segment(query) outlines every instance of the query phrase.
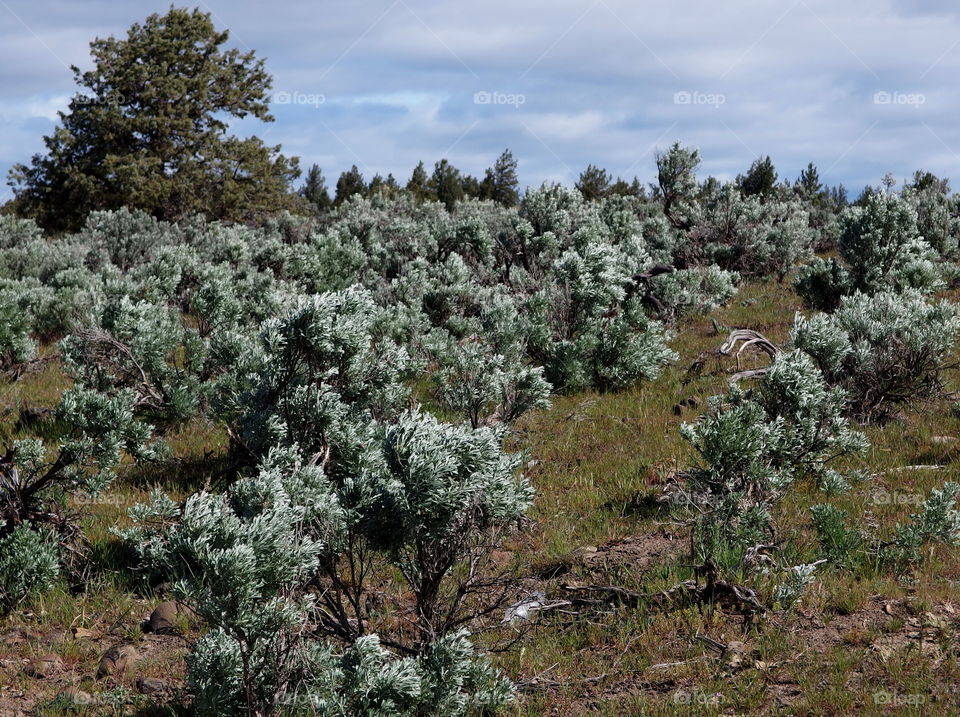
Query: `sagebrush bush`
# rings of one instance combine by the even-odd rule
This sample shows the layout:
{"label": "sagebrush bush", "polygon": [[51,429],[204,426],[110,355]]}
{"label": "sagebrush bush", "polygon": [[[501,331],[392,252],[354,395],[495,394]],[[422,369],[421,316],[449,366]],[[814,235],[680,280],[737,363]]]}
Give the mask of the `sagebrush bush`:
{"label": "sagebrush bush", "polygon": [[884,292],[873,296],[858,293],[844,299],[833,314],[815,314],[808,319],[798,314],[791,333],[793,345],[807,354],[814,360],[830,384],[843,389],[847,394],[850,412],[861,418],[885,418],[904,404],[936,395],[942,386],[942,376],[948,356],[960,333],[960,317],[954,305],[946,301],[930,302],[917,290],[899,293]]}
{"label": "sagebrush bush", "polygon": [[822,557],[832,564],[842,567],[850,567],[858,560],[860,551],[864,548],[864,539],[860,532],[848,526],[844,513],[834,505],[828,504],[819,504],[810,507],[814,527],[816,531]]}
{"label": "sagebrush bush", "polygon": [[[301,461],[295,447],[271,453],[254,477],[242,478],[223,495],[202,492],[189,498],[182,509],[163,497],[133,511],[139,526],[124,532],[150,566],[173,578],[173,591],[212,626],[191,654],[189,676],[199,713],[217,714],[244,709],[256,714],[275,714],[288,705],[329,708],[337,715],[380,710],[390,714],[464,714],[469,710],[500,708],[512,699],[512,687],[473,651],[461,629],[475,608],[475,557],[488,549],[484,540],[495,528],[517,522],[531,504],[530,485],[514,476],[518,459],[503,452],[499,431],[442,425],[430,416],[406,414],[363,446],[368,456],[337,456],[321,466]],[[375,569],[370,553],[377,552],[399,571],[414,599],[417,628],[414,638],[392,633],[390,644],[403,648],[399,655],[385,651],[369,632],[374,618],[362,597]]]}
{"label": "sagebrush bush", "polygon": [[896,194],[872,193],[863,206],[847,207],[841,216],[841,230],[838,245],[841,261],[817,259],[800,272],[795,289],[811,307],[825,310],[835,310],[843,296],[857,292],[867,294],[910,289],[932,292],[944,286],[937,255],[919,232],[916,210],[908,200]]}
{"label": "sagebrush bush", "polygon": [[920,505],[918,511],[896,525],[890,538],[884,540],[878,535],[852,527],[846,513],[832,505],[827,504],[812,506],[811,511],[823,558],[840,567],[851,567],[869,559],[885,567],[908,567],[922,560],[922,548],[937,541],[955,547],[960,541],[960,512],[957,508],[957,499],[960,494],[960,484],[948,481],[941,488],[932,490],[929,495]]}
{"label": "sagebrush bush", "polygon": [[684,472],[681,500],[695,510],[694,528],[699,559],[739,561],[747,548],[769,538],[771,507],[800,476],[809,475],[819,477],[826,473],[829,463],[839,456],[861,452],[866,448],[866,438],[852,428],[844,415],[845,395],[829,385],[810,357],[799,351],[780,354],[756,386],[746,390],[733,386],[728,394],[714,397],[709,412],[693,424],[682,424],[681,433],[699,453],[700,463]]}
{"label": "sagebrush bush", "polygon": [[[41,438],[21,438],[8,443],[2,466],[2,481],[0,485],[0,519],[13,527],[31,520],[40,525],[59,515],[60,511],[51,510],[51,504],[62,506],[63,497],[80,490],[95,495],[111,482],[124,455],[143,460],[155,459],[163,448],[152,439],[152,427],[135,418],[135,395],[129,391],[120,391],[111,397],[89,389],[76,387],[65,392],[53,414],[56,424],[53,431],[54,443],[48,447]],[[57,527],[69,535],[75,535],[75,526],[58,520]]]}
{"label": "sagebrush bush", "polygon": [[17,292],[8,290],[0,290],[0,370],[6,369],[34,358],[37,352],[37,344],[32,338],[32,323],[30,314],[23,311],[18,301]]}
{"label": "sagebrush bush", "polygon": [[951,546],[956,546],[960,540],[960,512],[957,508],[956,502],[960,492],[960,484],[948,481],[939,489],[934,489],[922,504],[918,512],[910,516],[909,520],[898,525],[891,541],[879,545],[878,556],[881,561],[897,565],[917,562],[921,556],[921,549],[930,542],[939,541]]}
{"label": "sagebrush bush", "polygon": [[378,335],[377,323],[382,314],[369,291],[357,288],[300,299],[292,310],[277,318],[265,321],[257,333],[228,333],[213,347],[214,359],[227,369],[214,386],[215,413],[226,423],[237,446],[255,464],[276,444],[296,446],[305,457],[319,460],[345,448],[351,434],[372,420],[393,417],[401,410],[409,392],[403,381],[409,360],[407,352],[386,336]]}
{"label": "sagebrush bush", "polygon": [[14,606],[30,594],[48,589],[59,575],[60,568],[56,540],[54,536],[35,529],[28,523],[19,525],[9,532],[4,532],[4,523],[0,520],[0,613]]}

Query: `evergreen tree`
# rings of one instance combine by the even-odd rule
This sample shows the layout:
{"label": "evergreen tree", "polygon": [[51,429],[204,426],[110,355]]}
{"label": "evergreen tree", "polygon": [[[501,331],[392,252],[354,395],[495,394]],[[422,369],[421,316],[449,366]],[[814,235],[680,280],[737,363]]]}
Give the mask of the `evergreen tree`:
{"label": "evergreen tree", "polygon": [[367,186],[363,177],[356,165],[353,165],[350,170],[342,173],[337,181],[336,192],[335,205],[339,206],[341,204],[352,196],[358,194],[362,195],[366,193]]}
{"label": "evergreen tree", "polygon": [[317,164],[313,164],[308,171],[304,184],[300,191],[300,195],[319,211],[323,212],[331,208],[332,202],[325,184],[325,179],[320,168]]}
{"label": "evergreen tree", "polygon": [[949,178],[940,178],[929,172],[921,170],[917,170],[914,174],[913,179],[907,186],[918,191],[930,190],[942,194],[950,194],[950,189]]}
{"label": "evergreen tree", "polygon": [[378,172],[370,182],[367,192],[368,196],[373,197],[383,193],[385,185],[385,180]]}
{"label": "evergreen tree", "polygon": [[615,196],[634,197],[641,198],[645,196],[645,191],[638,178],[634,177],[633,181],[629,183],[625,179],[619,178],[609,187],[608,196]]}
{"label": "evergreen tree", "polygon": [[517,176],[517,162],[508,148],[499,157],[492,168],[488,168],[483,181],[482,192],[483,198],[492,200],[509,207],[515,206],[519,200],[519,182]]}
{"label": "evergreen tree", "polygon": [[471,197],[480,198],[483,194],[483,190],[482,183],[475,177],[471,175],[463,175],[461,182],[463,192],[466,197]]}
{"label": "evergreen tree", "polygon": [[591,164],[581,174],[575,186],[581,193],[586,200],[591,201],[602,199],[609,193],[611,186],[611,179],[606,170],[597,167]]}
{"label": "evergreen tree", "polygon": [[406,186],[406,190],[412,194],[416,201],[421,202],[431,200],[431,191],[429,185],[429,179],[425,169],[424,163],[420,161],[413,171],[411,177]]}
{"label": "evergreen tree", "polygon": [[857,198],[853,203],[854,206],[864,207],[868,204],[871,197],[879,193],[877,189],[871,185],[866,185]]}
{"label": "evergreen tree", "polygon": [[229,32],[216,30],[208,13],[173,8],[165,15],[154,14],[130,28],[125,39],[96,39],[90,44],[94,68],[86,72],[71,68],[81,91],[74,96],[54,133],[44,138],[47,153],[34,155],[29,166],[18,164],[9,175],[22,211],[55,230],[79,227],[90,210],[126,207],[141,208],[161,219],[174,220],[201,212],[212,218],[243,221],[290,206],[289,182],[299,174],[296,159],[288,159],[256,137],[244,138],[228,135],[228,116],[272,121],[268,106],[271,77],[253,51],[224,50]]}
{"label": "evergreen tree", "polygon": [[812,201],[823,194],[823,186],[820,180],[818,171],[815,165],[811,161],[806,169],[802,170],[800,176],[794,186],[796,193],[800,196],[808,201]]}
{"label": "evergreen tree", "polygon": [[433,175],[428,184],[430,190],[437,200],[443,203],[449,211],[465,196],[460,172],[446,159],[442,159],[435,164]]}
{"label": "evergreen tree", "polygon": [[839,210],[849,205],[849,202],[847,190],[843,184],[842,184],[829,188],[829,194],[830,200],[835,209]]}
{"label": "evergreen tree", "polygon": [[759,196],[765,200],[773,194],[778,176],[771,159],[768,155],[762,159],[758,159],[753,162],[746,175],[738,176],[737,181],[742,193],[746,196]]}

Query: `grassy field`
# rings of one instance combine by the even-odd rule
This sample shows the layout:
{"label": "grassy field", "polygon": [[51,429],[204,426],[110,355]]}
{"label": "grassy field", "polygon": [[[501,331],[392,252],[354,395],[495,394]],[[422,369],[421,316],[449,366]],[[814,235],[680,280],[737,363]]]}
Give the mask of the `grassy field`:
{"label": "grassy field", "polygon": [[[797,607],[756,619],[710,607],[571,607],[546,611],[521,627],[496,625],[480,639],[491,648],[513,644],[493,658],[519,685],[516,715],[857,714],[960,714],[959,609],[953,602],[960,564],[955,549],[937,545],[913,571],[890,572],[867,563],[852,570],[824,567]],[[569,585],[611,585],[650,594],[692,577],[687,530],[656,502],[671,474],[694,460],[677,429],[704,410],[707,397],[722,391],[734,361],[707,361],[699,377],[687,371],[694,359],[723,342],[726,327],[752,327],[776,342],[785,341],[800,301],[785,285],[747,285],[729,306],[681,325],[671,346],[681,357],[661,378],[622,393],[555,397],[552,409],[524,417],[511,441],[528,455],[528,473],[538,493],[530,524],[493,557],[516,573],[521,592],[543,592],[549,601],[569,599]],[[216,427],[198,421],[168,438],[175,456],[160,469],[130,469],[96,502],[75,505],[95,556],[83,589],[66,585],[33,600],[0,621],[0,716],[30,710],[42,715],[69,713],[57,695],[72,685],[92,696],[86,714],[170,714],[141,693],[144,677],[182,680],[183,657],[201,627],[184,623],[180,635],[144,634],[139,625],[164,598],[161,587],[150,590],[127,569],[128,556],[109,528],[125,524],[127,507],[146,498],[155,484],[182,499],[217,473],[227,441]],[[775,521],[789,564],[812,561],[818,552],[808,507],[828,500],[880,534],[911,513],[919,497],[948,480],[960,480],[960,420],[951,411],[953,399],[946,395],[881,426],[864,426],[872,447],[859,464],[870,476],[844,496],[827,498],[811,485],[799,485],[779,506]],[[0,389],[0,404],[9,436],[22,406],[51,406],[65,381],[53,362],[43,371]],[[140,656],[135,668],[119,676],[95,677],[101,654],[117,643],[133,643]],[[43,678],[29,675],[36,657],[58,656]],[[958,373],[950,370],[947,391],[958,388]]]}

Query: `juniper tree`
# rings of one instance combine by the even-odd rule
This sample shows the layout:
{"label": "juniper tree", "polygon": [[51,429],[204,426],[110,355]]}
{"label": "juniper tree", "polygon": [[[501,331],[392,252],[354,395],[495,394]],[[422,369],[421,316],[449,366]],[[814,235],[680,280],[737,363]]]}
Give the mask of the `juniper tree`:
{"label": "juniper tree", "polygon": [[737,177],[737,183],[745,196],[758,196],[765,200],[773,196],[778,176],[770,157],[768,156],[762,159],[758,158],[754,161],[746,174]]}
{"label": "juniper tree", "polygon": [[444,158],[435,163],[434,170],[427,184],[430,194],[445,206],[450,212],[464,196],[464,189],[460,172]]}
{"label": "juniper tree", "polygon": [[517,162],[508,148],[498,158],[493,167],[487,169],[481,184],[481,198],[489,199],[507,207],[515,206],[519,200],[519,181],[517,177]]}
{"label": "juniper tree", "polygon": [[413,171],[411,176],[406,185],[406,190],[414,197],[417,202],[422,202],[430,199],[429,177],[427,173],[423,162],[421,160]]}
{"label": "juniper tree", "polygon": [[606,170],[595,166],[591,164],[581,173],[575,186],[587,201],[594,201],[605,197],[610,191],[611,178]]}
{"label": "juniper tree", "polygon": [[177,219],[200,213],[217,218],[247,220],[288,205],[287,183],[298,174],[297,163],[255,137],[241,138],[228,134],[228,117],[272,121],[268,106],[271,78],[254,53],[224,48],[229,32],[216,30],[208,12],[171,8],[165,15],[155,14],[130,28],[125,38],[96,39],[90,45],[94,68],[85,72],[72,66],[74,80],[80,87],[53,133],[44,138],[46,153],[35,155],[29,165],[18,164],[9,173],[19,209],[47,227],[60,230],[78,227],[90,210],[127,206],[139,208],[162,219]]}
{"label": "juniper tree", "polygon": [[801,173],[799,177],[794,184],[794,190],[799,196],[807,201],[812,202],[822,197],[824,188],[820,180],[819,173],[817,167],[811,162]]}
{"label": "juniper tree", "polygon": [[361,172],[356,165],[352,165],[351,169],[342,173],[338,179],[336,186],[336,192],[334,202],[335,205],[339,205],[345,202],[355,195],[364,195],[366,192],[366,184]]}
{"label": "juniper tree", "polygon": [[313,164],[307,172],[304,183],[300,190],[300,195],[310,203],[310,205],[320,212],[326,212],[332,205],[332,201],[327,190],[322,172],[318,165]]}

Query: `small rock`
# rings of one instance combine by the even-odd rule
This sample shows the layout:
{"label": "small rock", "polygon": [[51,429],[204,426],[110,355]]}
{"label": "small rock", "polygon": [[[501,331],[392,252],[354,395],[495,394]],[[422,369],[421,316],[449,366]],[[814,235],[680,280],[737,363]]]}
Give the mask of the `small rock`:
{"label": "small rock", "polygon": [[72,634],[74,639],[79,639],[92,638],[96,635],[93,631],[83,628],[77,627],[73,627],[72,630]]}
{"label": "small rock", "polygon": [[99,678],[106,676],[121,674],[131,666],[138,658],[138,654],[133,645],[126,644],[110,648],[105,654],[100,661],[96,676]]}
{"label": "small rock", "polygon": [[164,680],[158,678],[146,677],[140,676],[136,682],[136,687],[141,694],[155,696],[166,696],[171,694],[174,688],[172,684]]}
{"label": "small rock", "polygon": [[155,608],[151,614],[146,627],[146,631],[162,634],[168,634],[176,632],[176,621],[181,612],[184,608],[176,601],[171,600],[163,602]]}
{"label": "small rock", "polygon": [[80,689],[76,686],[71,686],[58,693],[57,697],[59,700],[68,701],[73,704],[78,705],[89,705],[94,702],[93,697],[88,693]]}
{"label": "small rock", "polygon": [[62,659],[56,654],[49,654],[41,657],[31,659],[25,668],[26,674],[38,678],[45,678],[50,676],[62,669],[63,665]]}

